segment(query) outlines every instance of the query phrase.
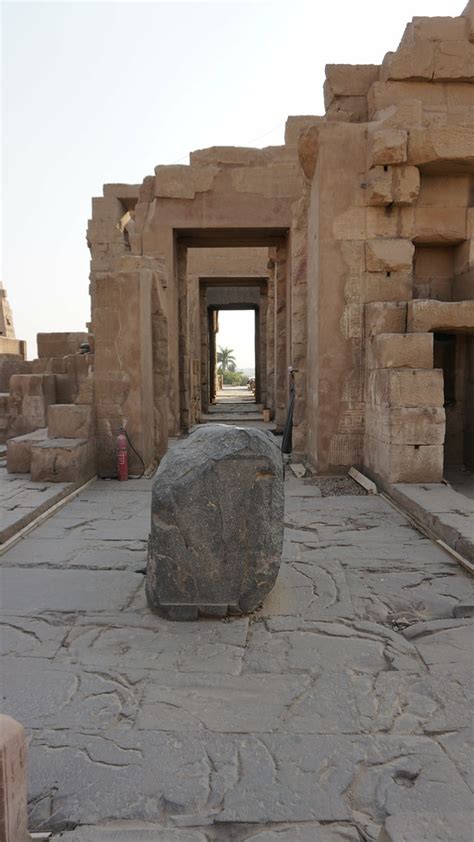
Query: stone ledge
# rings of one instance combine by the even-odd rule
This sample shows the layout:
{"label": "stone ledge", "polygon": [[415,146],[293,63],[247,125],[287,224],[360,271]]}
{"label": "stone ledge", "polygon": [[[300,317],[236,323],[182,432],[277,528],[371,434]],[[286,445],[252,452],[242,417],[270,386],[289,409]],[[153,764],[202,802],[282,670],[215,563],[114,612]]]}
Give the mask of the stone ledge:
{"label": "stone ledge", "polygon": [[474,300],[449,302],[433,300],[416,300],[408,302],[407,321],[407,332],[424,332],[434,331],[468,333],[474,333]]}
{"label": "stone ledge", "polygon": [[439,538],[469,561],[474,561],[474,501],[468,498],[446,485],[439,483],[405,484],[393,484],[388,490],[389,496],[406,511],[434,533]]}

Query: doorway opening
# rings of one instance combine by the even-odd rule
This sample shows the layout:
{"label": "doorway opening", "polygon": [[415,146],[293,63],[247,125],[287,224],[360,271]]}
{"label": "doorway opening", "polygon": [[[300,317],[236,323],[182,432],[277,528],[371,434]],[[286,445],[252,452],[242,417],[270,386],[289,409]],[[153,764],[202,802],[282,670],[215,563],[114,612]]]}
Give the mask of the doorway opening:
{"label": "doorway opening", "polygon": [[245,412],[246,409],[255,410],[257,390],[257,358],[256,337],[258,330],[258,307],[237,309],[231,305],[214,311],[216,315],[214,325],[217,331],[215,335],[216,359],[216,370],[214,394],[212,402],[228,411]]}
{"label": "doorway opening", "polygon": [[434,333],[434,360],[435,368],[442,368],[444,376],[444,403],[446,414],[446,433],[444,450],[445,476],[454,487],[471,497],[474,497],[474,343],[474,336],[466,334],[446,333]]}

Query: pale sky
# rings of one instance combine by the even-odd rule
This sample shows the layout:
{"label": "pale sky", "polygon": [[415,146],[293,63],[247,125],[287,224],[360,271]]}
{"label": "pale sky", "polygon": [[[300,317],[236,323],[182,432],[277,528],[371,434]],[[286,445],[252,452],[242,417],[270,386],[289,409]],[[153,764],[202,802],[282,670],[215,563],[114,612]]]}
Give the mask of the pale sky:
{"label": "pale sky", "polygon": [[380,63],[385,53],[396,48],[406,24],[413,16],[460,14],[467,0],[358,0],[337,0],[250,0],[238,2],[66,2],[49,3],[4,2],[0,5],[2,42],[2,246],[1,275],[12,306],[17,337],[28,340],[30,358],[36,355],[36,333],[42,331],[82,330],[90,315],[88,288],[89,258],[85,235],[91,197],[100,195],[104,182],[139,182],[159,164],[186,162],[188,151],[213,145],[266,145],[282,143],[285,119],[290,114],[324,114],[322,91],[325,63]]}
{"label": "pale sky", "polygon": [[255,369],[255,312],[251,310],[240,311],[236,310],[221,310],[219,314],[219,330],[217,336],[217,347],[233,348],[237,369]]}

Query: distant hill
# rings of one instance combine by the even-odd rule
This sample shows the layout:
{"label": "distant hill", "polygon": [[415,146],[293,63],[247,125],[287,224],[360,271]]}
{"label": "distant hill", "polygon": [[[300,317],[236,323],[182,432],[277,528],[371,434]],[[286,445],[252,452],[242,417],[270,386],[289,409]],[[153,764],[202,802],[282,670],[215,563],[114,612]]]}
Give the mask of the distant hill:
{"label": "distant hill", "polygon": [[248,377],[255,377],[255,369],[253,368],[245,368],[241,369],[238,369]]}

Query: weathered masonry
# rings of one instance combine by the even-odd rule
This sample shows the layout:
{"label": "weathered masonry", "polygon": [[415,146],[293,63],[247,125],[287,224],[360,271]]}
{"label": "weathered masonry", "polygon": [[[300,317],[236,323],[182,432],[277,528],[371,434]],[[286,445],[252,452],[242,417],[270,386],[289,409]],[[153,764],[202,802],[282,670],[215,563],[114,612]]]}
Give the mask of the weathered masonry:
{"label": "weathered masonry", "polygon": [[140,185],[110,184],[94,200],[87,236],[91,252],[91,347],[94,353],[92,387],[82,391],[93,408],[99,474],[108,474],[108,452],[122,422],[149,467],[167,450],[167,439],[198,422],[212,400],[216,310],[237,307],[255,310],[258,400],[282,427],[288,404],[288,366],[294,366],[296,389],[293,448],[321,471],[337,472],[356,464],[384,482],[441,481],[445,462],[474,468],[474,12],[472,0],[459,17],[413,18],[395,52],[386,55],[381,65],[327,65],[324,116],[288,117],[284,145],[262,149],[216,147],[191,153],[189,165],[158,166]]}

